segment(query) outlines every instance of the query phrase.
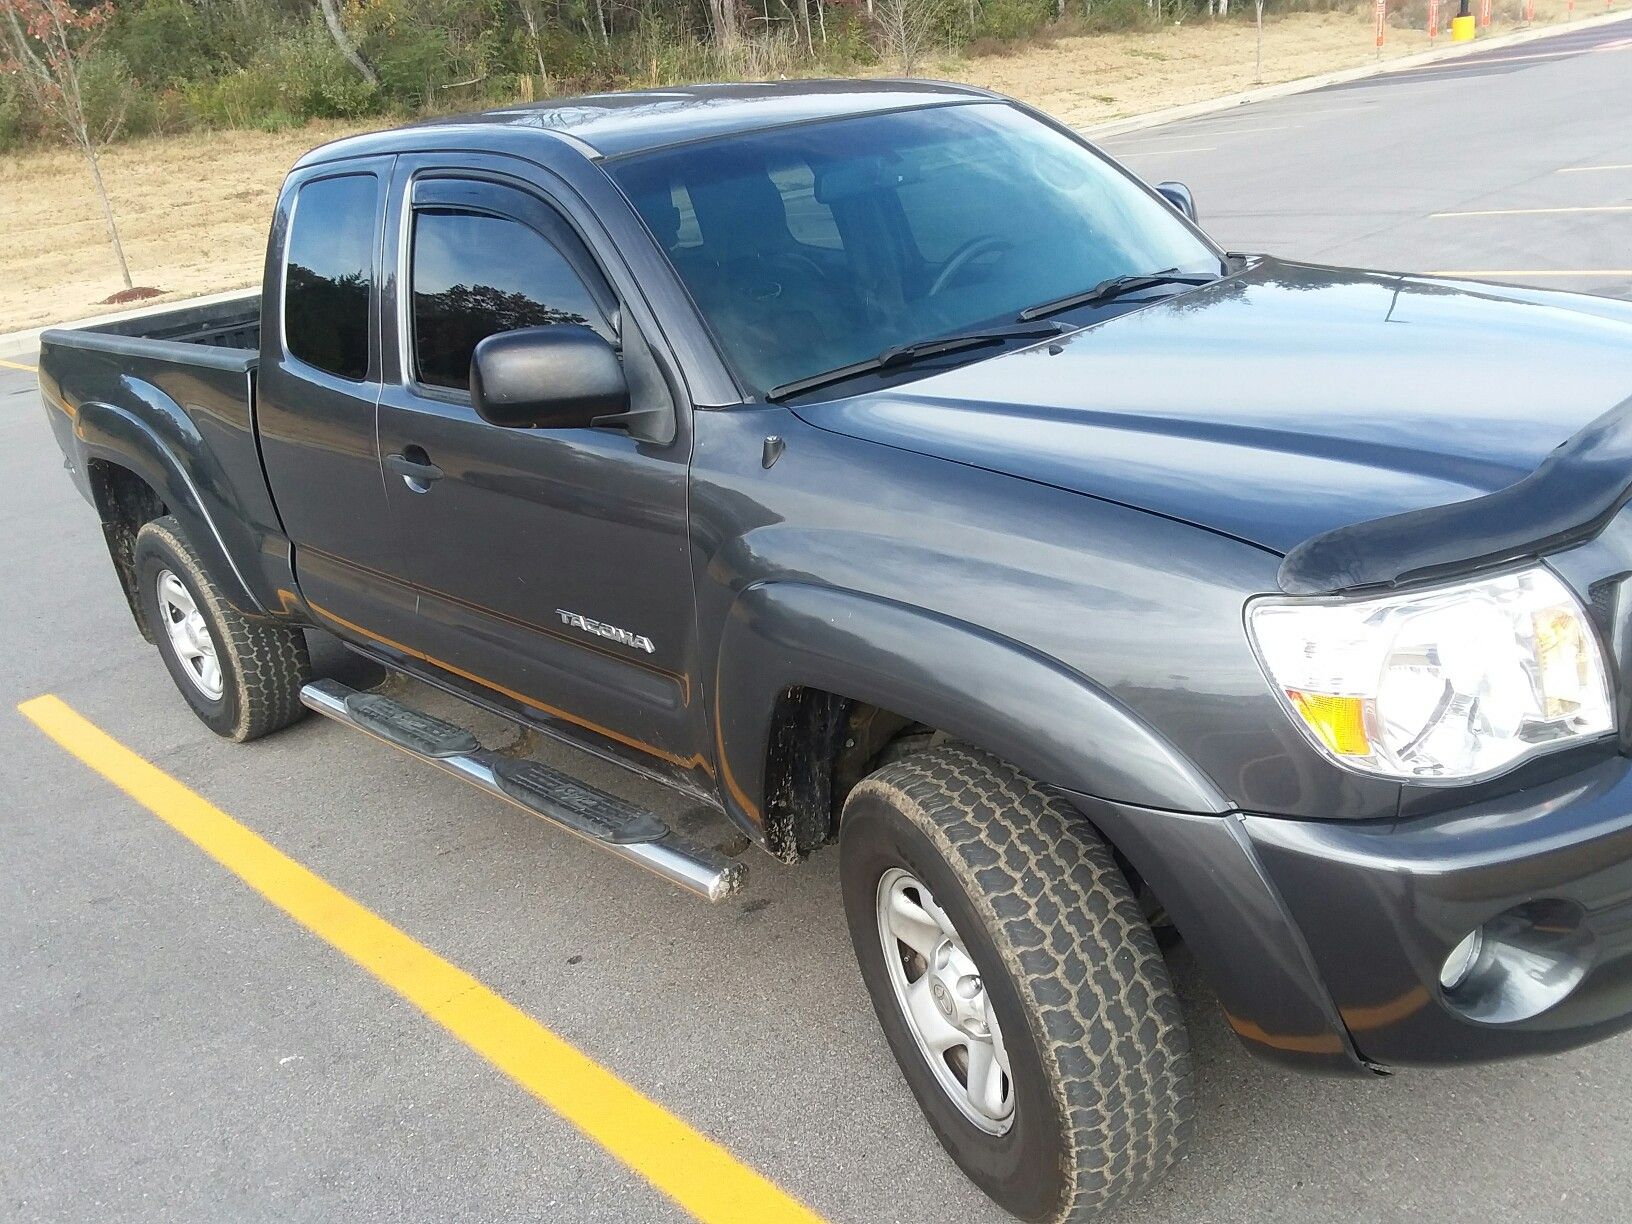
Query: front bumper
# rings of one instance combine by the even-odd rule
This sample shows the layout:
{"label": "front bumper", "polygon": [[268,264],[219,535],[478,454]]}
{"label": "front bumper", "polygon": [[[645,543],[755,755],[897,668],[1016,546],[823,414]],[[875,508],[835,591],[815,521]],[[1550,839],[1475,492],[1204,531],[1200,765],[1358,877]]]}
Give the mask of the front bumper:
{"label": "front bumper", "polygon": [[[1308,1069],[1337,1072],[1506,1058],[1573,1048],[1632,1027],[1632,762],[1616,757],[1558,781],[1434,816],[1391,822],[1316,822],[1250,815],[1194,816],[1109,805],[1079,795],[1075,800],[1149,883],[1207,972],[1235,1031],[1258,1053]],[[1467,987],[1447,992],[1440,984],[1440,969],[1451,950],[1475,927],[1490,932],[1489,951]]]}

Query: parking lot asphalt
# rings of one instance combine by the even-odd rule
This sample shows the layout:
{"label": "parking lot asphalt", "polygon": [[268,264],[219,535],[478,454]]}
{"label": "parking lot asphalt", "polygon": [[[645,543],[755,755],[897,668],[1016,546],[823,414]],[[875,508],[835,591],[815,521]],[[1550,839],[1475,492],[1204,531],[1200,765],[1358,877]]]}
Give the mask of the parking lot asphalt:
{"label": "parking lot asphalt", "polygon": [[[0,927],[0,1216],[8,1219],[655,1220],[687,1218],[636,1160],[612,1156],[377,971],[366,968],[60,747],[12,707],[49,693],[398,932],[413,947],[454,966],[831,1222],[1001,1220],[940,1151],[895,1069],[856,975],[838,904],[833,854],[790,869],[752,852],[747,893],[715,909],[372,742],[316,718],[253,746],[229,746],[197,724],[128,617],[93,514],[71,487],[42,416],[27,350],[0,355]],[[1123,135],[1107,146],[1146,178],[1188,181],[1208,229],[1232,249],[1632,296],[1632,21]],[[1543,1061],[1349,1082],[1302,1079],[1255,1063],[1235,1042],[1182,948],[1174,964],[1198,1052],[1200,1108],[1194,1152],[1157,1191],[1115,1221],[1278,1220],[1597,1221],[1632,1219],[1632,1038]],[[556,750],[549,757],[712,838],[729,831],[603,765]],[[321,672],[359,677],[359,665],[329,641],[314,642]]]}

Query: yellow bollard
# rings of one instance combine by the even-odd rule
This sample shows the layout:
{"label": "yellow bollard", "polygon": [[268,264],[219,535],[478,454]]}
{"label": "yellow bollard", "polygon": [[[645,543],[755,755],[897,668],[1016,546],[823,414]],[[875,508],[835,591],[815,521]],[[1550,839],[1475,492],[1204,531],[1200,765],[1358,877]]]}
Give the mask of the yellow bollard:
{"label": "yellow bollard", "polygon": [[1453,17],[1451,23],[1451,36],[1453,42],[1460,42],[1471,41],[1475,38],[1476,30],[1476,19],[1470,15]]}

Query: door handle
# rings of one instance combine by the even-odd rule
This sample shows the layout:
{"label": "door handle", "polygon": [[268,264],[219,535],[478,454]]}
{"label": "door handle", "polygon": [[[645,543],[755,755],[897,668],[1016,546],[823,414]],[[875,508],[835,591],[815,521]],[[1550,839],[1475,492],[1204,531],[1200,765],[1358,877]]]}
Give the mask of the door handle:
{"label": "door handle", "polygon": [[409,490],[418,493],[428,492],[432,484],[444,475],[442,469],[430,461],[428,454],[419,446],[407,446],[403,452],[386,456],[384,462],[387,469],[401,476]]}

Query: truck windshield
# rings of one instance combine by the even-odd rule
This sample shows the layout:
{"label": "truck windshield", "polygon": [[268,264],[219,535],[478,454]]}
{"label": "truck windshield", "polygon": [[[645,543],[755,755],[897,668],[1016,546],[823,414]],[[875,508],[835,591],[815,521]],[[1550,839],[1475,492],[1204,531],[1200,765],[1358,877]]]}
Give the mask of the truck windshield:
{"label": "truck windshield", "polygon": [[[669,256],[743,382],[756,394],[858,363],[897,346],[1014,319],[1025,308],[1068,297],[1120,276],[1166,271],[1219,274],[1220,257],[1161,201],[1090,150],[1004,103],[974,103],[847,118],[698,143],[618,160],[607,167]],[[955,359],[971,360],[1003,349],[962,349]]]}

